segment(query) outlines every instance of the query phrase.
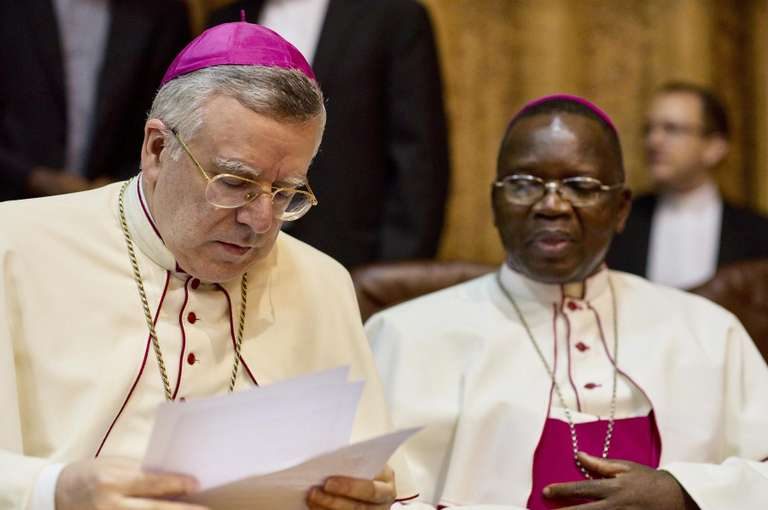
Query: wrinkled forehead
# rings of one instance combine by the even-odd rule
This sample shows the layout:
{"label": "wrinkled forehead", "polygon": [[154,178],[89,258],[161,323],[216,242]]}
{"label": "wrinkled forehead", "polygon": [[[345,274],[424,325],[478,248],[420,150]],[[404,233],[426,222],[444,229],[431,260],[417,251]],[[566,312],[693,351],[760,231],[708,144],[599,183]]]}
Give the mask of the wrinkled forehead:
{"label": "wrinkled forehead", "polygon": [[597,170],[605,170],[609,173],[620,164],[612,147],[609,133],[599,122],[583,115],[561,112],[537,114],[517,120],[509,129],[503,141],[499,154],[499,173],[511,165],[530,165],[556,163],[561,165],[590,166]]}

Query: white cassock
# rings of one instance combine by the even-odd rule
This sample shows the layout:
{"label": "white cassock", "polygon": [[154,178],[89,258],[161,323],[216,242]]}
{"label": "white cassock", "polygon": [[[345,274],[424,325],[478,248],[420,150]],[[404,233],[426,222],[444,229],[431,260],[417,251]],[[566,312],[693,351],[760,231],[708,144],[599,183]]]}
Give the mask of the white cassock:
{"label": "white cassock", "polygon": [[[0,204],[0,416],[0,509],[21,509],[30,504],[40,473],[51,464],[103,456],[143,458],[157,405],[164,400],[164,392],[119,222],[118,199],[121,182],[94,191]],[[248,269],[247,313],[237,390],[267,384],[315,371],[351,364],[351,377],[367,380],[353,431],[353,441],[389,431],[390,423],[381,388],[360,321],[352,283],[346,270],[331,258],[281,232],[270,255]],[[241,299],[239,278],[220,286],[201,282],[180,270],[154,228],[135,177],[126,192],[126,213],[171,386],[177,399],[226,393],[234,358],[233,345]],[[403,473],[400,488],[407,483]]]}
{"label": "white cassock", "polygon": [[[503,266],[498,280],[494,273],[383,311],[365,324],[396,427],[427,425],[425,429],[402,447],[419,492],[422,505],[523,508],[531,495],[533,458],[547,418],[563,418],[562,406],[553,391],[552,380],[501,285],[513,296],[551,368],[554,364],[558,384],[576,422],[608,417],[615,357],[613,323],[617,318],[619,383],[617,387],[616,419],[646,415],[652,408],[661,442],[660,467],[672,473],[703,510],[768,508],[768,452],[768,368],[739,321],[730,313],[703,298],[650,283],[642,278],[604,269],[586,281],[578,295],[561,286],[536,283]],[[617,423],[613,441],[620,441],[622,423]],[[616,318],[613,311],[610,286],[615,289]],[[561,455],[572,457],[571,445],[565,445]]]}

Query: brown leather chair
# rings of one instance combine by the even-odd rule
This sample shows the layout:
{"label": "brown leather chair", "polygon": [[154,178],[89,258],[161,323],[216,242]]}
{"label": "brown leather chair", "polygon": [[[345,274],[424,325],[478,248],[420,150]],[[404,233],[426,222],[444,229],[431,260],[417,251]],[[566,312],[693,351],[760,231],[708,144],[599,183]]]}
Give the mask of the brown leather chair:
{"label": "brown leather chair", "polygon": [[455,261],[416,260],[390,263],[378,263],[358,267],[351,272],[363,321],[367,320],[373,314],[383,309],[420,296],[457,284],[493,271],[499,266],[469,262]]}
{"label": "brown leather chair", "polygon": [[739,318],[753,339],[764,358],[768,361],[768,259],[762,259],[735,263],[720,268],[711,280],[690,291],[707,298],[719,304],[733,313]]}
{"label": "brown leather chair", "polygon": [[[392,263],[380,263],[363,266],[351,271],[363,321],[367,320],[371,315],[383,309],[437,290],[460,283],[495,270],[499,266],[469,262],[453,261],[418,260]],[[741,262],[722,267],[711,280],[691,291],[715,302],[732,312],[740,319],[766,360],[768,360],[768,259]]]}

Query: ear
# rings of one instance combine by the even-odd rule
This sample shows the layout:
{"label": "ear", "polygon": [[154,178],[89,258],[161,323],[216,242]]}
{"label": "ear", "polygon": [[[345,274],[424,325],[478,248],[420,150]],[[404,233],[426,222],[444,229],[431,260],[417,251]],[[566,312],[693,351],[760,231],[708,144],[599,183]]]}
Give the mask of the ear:
{"label": "ear", "polygon": [[632,194],[629,189],[625,188],[621,193],[618,214],[618,219],[615,230],[616,234],[623,232],[625,225],[631,211],[631,204]]}
{"label": "ear", "polygon": [[702,161],[710,168],[714,167],[720,163],[725,158],[729,151],[729,144],[727,140],[721,136],[715,135],[709,137],[706,142],[702,154]]}
{"label": "ear", "polygon": [[153,189],[159,176],[162,166],[161,156],[166,146],[166,141],[165,132],[168,130],[160,119],[148,119],[145,124],[144,133],[144,138],[141,153],[141,167],[143,175],[148,185]]}

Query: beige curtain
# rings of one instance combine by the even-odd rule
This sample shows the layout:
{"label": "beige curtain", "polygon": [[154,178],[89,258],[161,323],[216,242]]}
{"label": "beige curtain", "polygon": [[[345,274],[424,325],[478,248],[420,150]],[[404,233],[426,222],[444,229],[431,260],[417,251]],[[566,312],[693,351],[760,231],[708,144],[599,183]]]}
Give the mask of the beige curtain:
{"label": "beige curtain", "polygon": [[[647,189],[648,181],[644,171],[640,133],[645,105],[656,85],[671,79],[691,80],[713,88],[723,98],[729,110],[733,127],[732,152],[717,177],[729,199],[768,211],[768,1],[764,0],[424,0],[432,15],[441,54],[451,132],[453,176],[440,258],[498,262],[503,256],[490,214],[489,193],[499,139],[508,119],[526,101],[546,93],[567,92],[585,96],[605,108],[614,119],[622,136],[630,185],[637,192]],[[206,10],[228,0],[190,0],[196,22],[200,24]]]}

